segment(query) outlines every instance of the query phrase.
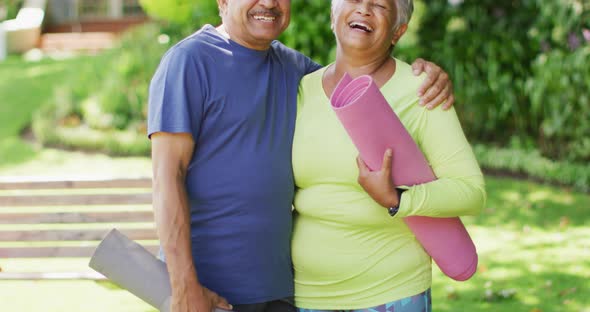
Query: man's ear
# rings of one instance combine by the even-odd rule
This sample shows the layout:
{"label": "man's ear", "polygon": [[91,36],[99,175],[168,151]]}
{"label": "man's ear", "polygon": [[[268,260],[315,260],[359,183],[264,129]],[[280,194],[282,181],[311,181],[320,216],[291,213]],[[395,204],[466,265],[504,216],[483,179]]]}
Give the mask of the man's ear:
{"label": "man's ear", "polygon": [[217,0],[219,12],[221,16],[223,14],[227,6],[227,1],[229,0]]}
{"label": "man's ear", "polygon": [[407,31],[408,25],[406,24],[401,24],[394,32],[394,34],[392,40],[392,45],[395,45],[405,33]]}

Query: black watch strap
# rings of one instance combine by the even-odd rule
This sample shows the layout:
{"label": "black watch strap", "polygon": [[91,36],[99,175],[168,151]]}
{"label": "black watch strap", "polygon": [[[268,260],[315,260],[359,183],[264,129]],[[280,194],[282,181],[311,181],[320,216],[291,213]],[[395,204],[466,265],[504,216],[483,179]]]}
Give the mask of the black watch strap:
{"label": "black watch strap", "polygon": [[396,215],[399,210],[399,203],[398,205],[391,207],[388,208],[388,212],[391,217],[392,215],[392,217]]}
{"label": "black watch strap", "polygon": [[402,193],[406,190],[402,189],[396,188],[398,195],[398,204],[394,206],[388,208],[388,211],[389,215],[393,217],[394,216],[398,213],[400,204],[401,204],[401,197]]}

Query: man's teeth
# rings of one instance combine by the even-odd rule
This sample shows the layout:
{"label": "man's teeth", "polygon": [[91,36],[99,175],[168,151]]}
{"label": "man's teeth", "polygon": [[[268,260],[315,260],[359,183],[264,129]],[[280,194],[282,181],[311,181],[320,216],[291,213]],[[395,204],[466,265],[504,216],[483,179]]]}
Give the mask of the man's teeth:
{"label": "man's teeth", "polygon": [[351,22],[349,25],[350,27],[360,29],[368,32],[372,32],[373,30],[371,27],[363,23],[355,22]]}
{"label": "man's teeth", "polygon": [[271,16],[254,16],[254,19],[261,21],[266,21],[271,22],[275,20],[275,17]]}

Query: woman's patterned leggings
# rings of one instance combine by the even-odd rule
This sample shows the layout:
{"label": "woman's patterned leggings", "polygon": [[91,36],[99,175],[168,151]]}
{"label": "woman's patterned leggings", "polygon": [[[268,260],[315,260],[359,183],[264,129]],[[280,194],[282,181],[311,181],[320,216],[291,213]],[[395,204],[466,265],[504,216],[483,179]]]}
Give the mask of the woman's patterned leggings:
{"label": "woman's patterned leggings", "polygon": [[432,309],[431,304],[431,293],[430,288],[424,292],[414,296],[405,298],[375,307],[363,309],[345,310],[321,310],[307,309],[297,308],[298,312],[431,312]]}

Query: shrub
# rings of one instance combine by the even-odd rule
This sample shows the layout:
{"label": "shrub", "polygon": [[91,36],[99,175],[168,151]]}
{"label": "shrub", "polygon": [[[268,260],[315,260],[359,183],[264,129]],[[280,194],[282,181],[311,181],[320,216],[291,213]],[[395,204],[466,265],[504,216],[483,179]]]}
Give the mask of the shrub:
{"label": "shrub", "polygon": [[101,152],[116,156],[147,156],[150,152],[150,142],[146,138],[145,133],[140,133],[134,129],[126,130],[104,130],[100,131],[91,128],[86,125],[68,126],[56,126],[51,119],[43,118],[39,116],[44,113],[52,113],[47,109],[39,110],[35,116],[36,122],[33,123],[33,130],[37,138],[47,145],[56,146],[63,148],[72,149]]}
{"label": "shrub", "polygon": [[[105,74],[97,96],[96,103],[97,109],[91,110],[85,110],[104,116],[103,120],[109,120],[105,128],[126,129],[134,122],[146,120],[147,92],[150,80],[159,62],[160,58],[169,47],[169,42],[158,43],[158,38],[161,34],[159,26],[152,24],[148,24],[127,32],[120,42],[120,46],[117,50],[117,56],[113,58],[109,65],[110,70]],[[94,117],[84,114],[84,119],[89,120]],[[91,100],[85,103],[92,103]]]}
{"label": "shrub", "polygon": [[279,40],[288,46],[297,50],[310,57],[315,61],[321,64],[326,65],[334,59],[335,51],[335,39],[330,28],[330,5],[331,1],[321,0],[293,0],[291,3],[291,20],[290,25],[287,29],[281,36]]}
{"label": "shrub", "polygon": [[590,83],[590,45],[570,53],[559,50],[555,50],[539,55],[533,64],[532,74],[527,83],[527,92],[530,96],[532,113],[543,117],[539,129],[539,147],[543,153],[556,159],[577,160],[575,159],[590,161],[590,94],[587,90]]}
{"label": "shrub", "polygon": [[[440,64],[449,71],[454,82],[458,109],[468,134],[472,140],[506,144],[514,137],[541,145],[549,134],[546,130],[560,118],[570,121],[570,117],[555,116],[576,111],[582,104],[569,95],[567,101],[544,92],[560,93],[555,88],[535,87],[538,78],[543,85],[544,76],[548,75],[547,70],[553,70],[551,76],[555,82],[574,74],[588,82],[587,67],[574,68],[577,59],[581,57],[578,50],[588,46],[582,34],[590,30],[590,2],[575,0],[532,0],[498,1],[491,0],[473,1],[454,0],[430,2],[426,6],[419,33],[420,46],[423,56]],[[572,153],[576,141],[588,137],[588,133],[570,131],[568,127],[562,128],[552,127],[551,139],[563,140],[560,148],[564,150],[560,154],[543,147],[543,153],[552,156],[572,155],[572,159],[584,160],[583,153]],[[541,69],[542,53],[553,62],[561,61],[570,62],[569,71],[561,73],[554,69]],[[548,96],[543,105],[562,106],[561,111],[534,109],[533,97],[544,98]],[[588,93],[582,83],[574,83],[568,87],[574,95]]]}
{"label": "shrub", "polygon": [[125,34],[117,48],[102,55],[97,56],[82,66],[62,85],[55,89],[53,100],[33,117],[33,130],[38,139],[45,144],[105,152],[118,155],[149,154],[149,142],[146,138],[145,125],[148,85],[162,54],[169,48],[170,42],[160,33],[160,27],[154,24],[147,24],[138,27]]}
{"label": "shrub", "polygon": [[590,167],[582,163],[574,163],[566,161],[555,161],[542,156],[538,151],[509,148],[502,148],[477,144],[474,147],[474,152],[482,168],[493,171],[516,174],[553,184],[569,186],[583,192],[590,192]]}

